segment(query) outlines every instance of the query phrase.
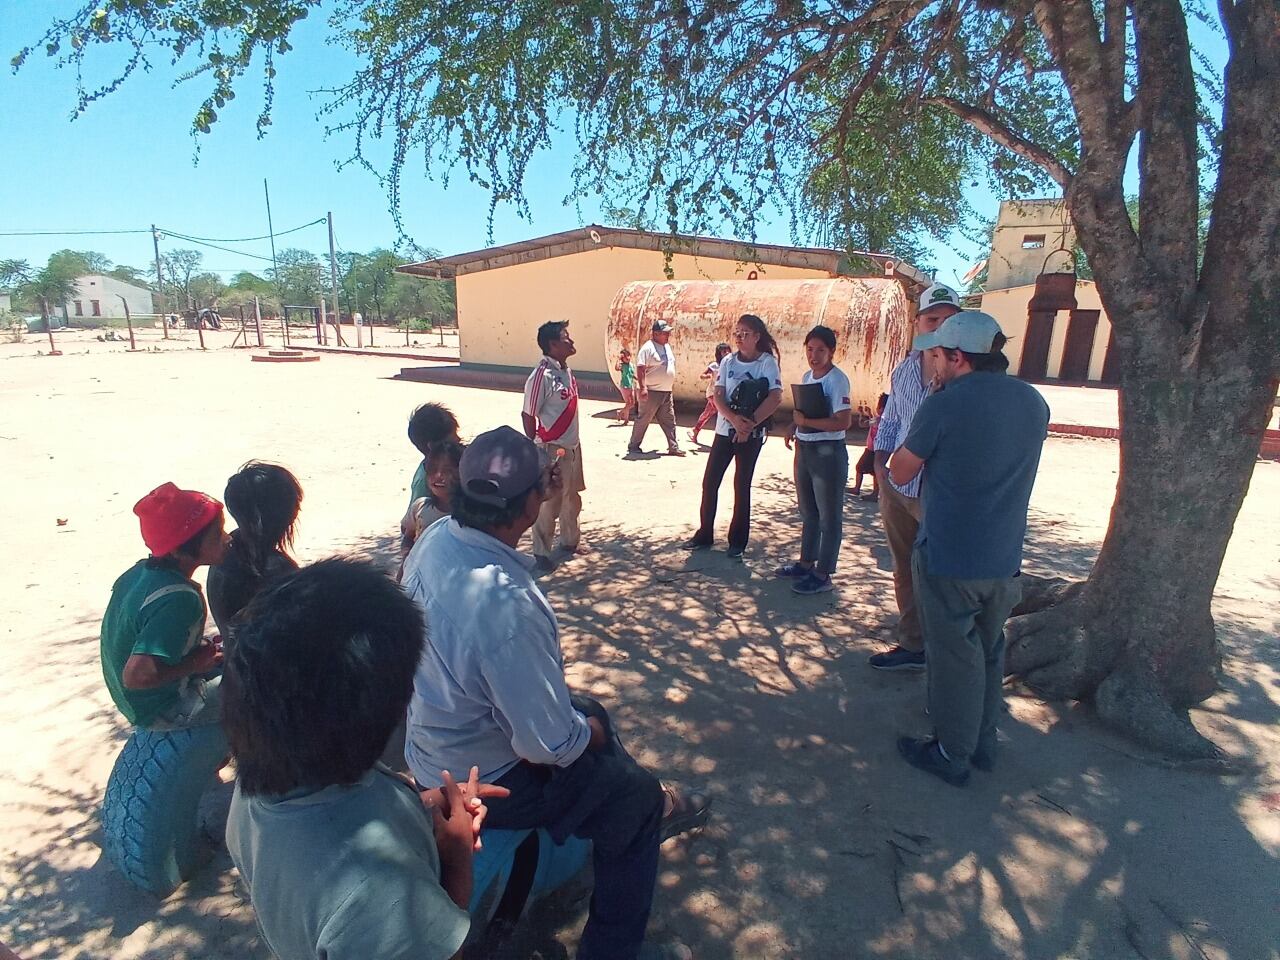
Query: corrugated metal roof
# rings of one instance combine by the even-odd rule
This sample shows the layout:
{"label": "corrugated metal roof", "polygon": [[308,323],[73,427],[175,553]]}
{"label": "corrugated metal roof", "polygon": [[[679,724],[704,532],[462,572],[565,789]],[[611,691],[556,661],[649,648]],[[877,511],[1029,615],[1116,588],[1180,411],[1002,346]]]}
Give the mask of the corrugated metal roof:
{"label": "corrugated metal roof", "polygon": [[826,271],[833,275],[865,276],[868,271],[850,263],[860,258],[876,263],[882,272],[892,262],[895,276],[910,283],[927,284],[929,279],[910,264],[898,261],[891,255],[867,252],[847,253],[841,250],[756,243],[690,235],[679,235],[593,224],[532,239],[400,266],[396,272],[436,279],[450,279],[471,273],[553,258],[599,248],[622,247],[734,260],[738,262],[792,266]]}

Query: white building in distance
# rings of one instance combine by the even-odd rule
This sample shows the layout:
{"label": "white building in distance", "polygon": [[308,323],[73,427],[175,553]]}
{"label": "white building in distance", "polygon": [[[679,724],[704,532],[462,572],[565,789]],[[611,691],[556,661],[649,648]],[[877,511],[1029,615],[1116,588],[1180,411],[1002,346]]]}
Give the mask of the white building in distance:
{"label": "white building in distance", "polygon": [[94,326],[94,320],[125,319],[124,303],[127,302],[130,313],[135,316],[154,314],[151,290],[105,275],[82,275],[77,280],[77,294],[63,305],[64,315],[70,323]]}

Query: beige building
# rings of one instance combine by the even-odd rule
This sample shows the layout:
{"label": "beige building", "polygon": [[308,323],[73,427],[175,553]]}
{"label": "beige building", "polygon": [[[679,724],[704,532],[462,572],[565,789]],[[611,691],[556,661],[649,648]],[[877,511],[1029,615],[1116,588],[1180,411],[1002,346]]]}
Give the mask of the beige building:
{"label": "beige building", "polygon": [[1005,351],[1010,360],[1010,370],[1022,378],[1035,381],[1056,380],[1073,383],[1116,383],[1111,325],[1092,280],[1073,280],[1075,232],[1061,199],[1003,201],[993,235],[986,282],[981,297],[981,309],[995,317],[1010,341]]}
{"label": "beige building", "polygon": [[639,280],[825,279],[846,276],[895,276],[915,290],[928,280],[914,268],[881,254],[858,255],[853,261],[842,251],[761,244],[751,245],[724,240],[592,225],[522,242],[401,266],[399,272],[421,277],[456,280],[461,362],[470,365],[527,368],[537,363],[541,355],[534,338],[539,325],[549,320],[567,320],[578,347],[576,370],[606,375],[605,343],[611,302],[624,284]]}
{"label": "beige building", "polygon": [[1057,199],[1001,201],[987,266],[988,275],[985,290],[999,290],[1031,284],[1041,272],[1067,270],[1071,263],[1070,253],[1075,247],[1075,232],[1062,200]]}

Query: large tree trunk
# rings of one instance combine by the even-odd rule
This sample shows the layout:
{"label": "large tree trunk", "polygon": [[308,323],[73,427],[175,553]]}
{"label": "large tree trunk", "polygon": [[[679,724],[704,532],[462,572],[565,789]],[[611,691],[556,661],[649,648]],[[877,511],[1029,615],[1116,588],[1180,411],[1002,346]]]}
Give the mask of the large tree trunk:
{"label": "large tree trunk", "polygon": [[1224,377],[1193,373],[1177,379],[1129,381],[1122,385],[1120,474],[1111,521],[1100,555],[1084,587],[1059,605],[1010,620],[1007,668],[1053,698],[1093,699],[1103,720],[1151,747],[1179,757],[1213,757],[1215,748],[1194,731],[1185,710],[1216,690],[1219,653],[1210,606],[1219,571],[1254,465],[1261,434],[1275,395],[1275,381],[1263,371],[1245,378],[1236,370]]}
{"label": "large tree trunk", "polygon": [[[1112,322],[1121,359],[1119,480],[1108,533],[1089,580],[1060,604],[1009,621],[1008,669],[1048,695],[1093,700],[1103,720],[1151,747],[1182,758],[1211,758],[1217,751],[1189,723],[1187,708],[1214,693],[1220,657],[1210,605],[1224,554],[1245,495],[1276,391],[1280,352],[1280,118],[1274,99],[1280,88],[1280,16],[1274,3],[1241,3],[1224,9],[1231,56],[1227,72],[1222,159],[1203,265],[1197,264],[1195,122],[1189,49],[1182,7],[1172,0],[1135,0],[1139,84],[1159,94],[1145,99],[1140,130],[1140,221],[1136,234],[1124,214],[1119,173],[1125,140],[1098,133],[1067,190],[1067,199]],[[1105,109],[1091,100],[1083,68],[1077,108]]]}

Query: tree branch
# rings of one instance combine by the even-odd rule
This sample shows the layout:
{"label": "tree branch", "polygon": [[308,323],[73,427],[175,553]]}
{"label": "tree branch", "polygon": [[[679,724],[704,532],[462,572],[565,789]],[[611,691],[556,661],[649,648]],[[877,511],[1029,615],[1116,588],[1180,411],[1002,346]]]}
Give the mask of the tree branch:
{"label": "tree branch", "polygon": [[1026,139],[986,111],[948,96],[933,96],[921,99],[923,104],[937,106],[947,110],[1004,148],[1039,166],[1056,182],[1065,189],[1072,182],[1073,174],[1063,163],[1042,147]]}

